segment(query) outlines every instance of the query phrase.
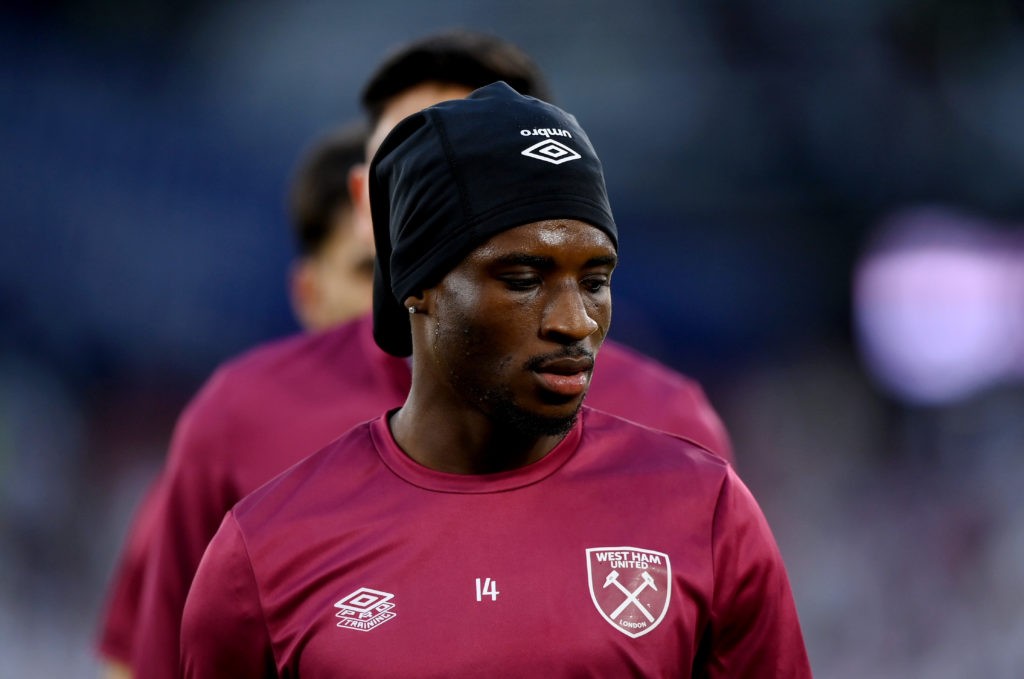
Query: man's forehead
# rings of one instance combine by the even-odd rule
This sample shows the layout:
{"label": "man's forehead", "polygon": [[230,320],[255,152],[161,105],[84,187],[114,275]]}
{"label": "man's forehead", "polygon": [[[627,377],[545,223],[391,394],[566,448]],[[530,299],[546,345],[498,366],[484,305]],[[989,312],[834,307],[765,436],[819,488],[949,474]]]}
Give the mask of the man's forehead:
{"label": "man's forehead", "polygon": [[498,257],[507,252],[521,252],[531,249],[542,249],[555,252],[562,251],[569,253],[577,252],[582,248],[598,248],[607,249],[614,255],[615,248],[611,240],[604,231],[586,222],[573,219],[554,219],[530,223],[511,228],[494,235],[487,241],[473,251],[487,257]]}
{"label": "man's forehead", "polygon": [[377,123],[367,139],[366,155],[367,159],[371,158],[391,130],[405,118],[421,110],[442,102],[466,97],[473,91],[469,88],[458,84],[435,81],[427,81],[418,84],[394,96],[384,105]]}

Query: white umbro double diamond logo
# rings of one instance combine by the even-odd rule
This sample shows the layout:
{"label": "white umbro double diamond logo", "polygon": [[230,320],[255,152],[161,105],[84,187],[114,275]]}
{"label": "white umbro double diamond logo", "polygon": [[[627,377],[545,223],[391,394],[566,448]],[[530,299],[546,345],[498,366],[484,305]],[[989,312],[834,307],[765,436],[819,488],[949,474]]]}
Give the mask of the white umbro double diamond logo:
{"label": "white umbro double diamond logo", "polygon": [[560,142],[549,139],[546,139],[537,143],[522,151],[522,155],[547,162],[557,165],[581,158],[580,154]]}
{"label": "white umbro double diamond logo", "polygon": [[390,601],[394,598],[394,594],[370,588],[361,587],[346,596],[333,605],[340,610],[335,615],[341,620],[337,623],[338,627],[346,628],[366,632],[396,617],[397,613],[392,610],[396,605]]}

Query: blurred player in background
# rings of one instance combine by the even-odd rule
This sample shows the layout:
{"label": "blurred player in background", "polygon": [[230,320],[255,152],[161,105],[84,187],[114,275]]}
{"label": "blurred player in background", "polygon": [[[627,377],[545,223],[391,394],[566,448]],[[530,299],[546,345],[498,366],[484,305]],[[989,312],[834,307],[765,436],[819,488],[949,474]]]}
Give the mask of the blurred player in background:
{"label": "blurred player in background", "polygon": [[[363,162],[366,142],[366,124],[362,121],[355,121],[331,131],[315,141],[301,159],[292,179],[288,198],[290,219],[298,256],[292,270],[289,284],[293,309],[303,329],[312,332],[324,330],[362,315],[370,310],[373,270],[373,235],[366,220],[358,219],[348,189],[348,178],[351,171]],[[129,668],[133,634],[138,621],[137,617],[149,540],[153,530],[161,486],[159,477],[147,491],[136,512],[114,574],[98,641],[98,650],[104,665],[104,674],[110,679],[124,679],[131,676]]]}
{"label": "blurred player in background", "polygon": [[350,124],[317,141],[304,158],[293,181],[290,196],[290,215],[300,256],[293,270],[290,285],[293,307],[303,329],[314,331],[324,330],[369,312],[372,287],[374,254],[372,230],[367,220],[357,218],[348,188],[349,175],[364,159],[366,138],[365,122],[359,121]]}
{"label": "blurred player in background", "polygon": [[[221,366],[189,404],[176,427],[164,476],[165,490],[158,509],[132,651],[133,666],[147,676],[176,676],[180,618],[188,588],[203,551],[225,513],[241,498],[284,469],[305,457],[352,427],[404,402],[412,379],[407,361],[384,353],[373,342],[368,315],[323,332],[269,343]],[[498,38],[462,30],[431,36],[400,49],[377,70],[365,88],[364,104],[372,122],[367,158],[393,125],[410,113],[442,100],[462,97],[477,88],[502,79],[526,94],[550,98],[545,80],[536,65],[518,48]],[[697,383],[621,345],[605,342],[588,397],[588,404],[688,438],[731,460],[729,437]],[[352,171],[350,187],[363,219],[369,220],[364,168]]]}

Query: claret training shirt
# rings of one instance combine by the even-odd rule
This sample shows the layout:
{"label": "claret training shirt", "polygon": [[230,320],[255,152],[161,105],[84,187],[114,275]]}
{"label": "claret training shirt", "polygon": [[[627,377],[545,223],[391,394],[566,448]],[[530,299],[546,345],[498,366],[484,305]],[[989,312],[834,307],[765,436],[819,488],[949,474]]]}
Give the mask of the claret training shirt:
{"label": "claret training shirt", "polygon": [[[145,577],[129,578],[132,568],[121,568],[123,578],[114,583],[114,592],[124,583],[142,583],[136,596],[119,596],[108,614],[107,634],[120,627],[122,646],[131,639],[129,659],[139,676],[177,678],[178,637],[185,598],[199,560],[226,512],[246,494],[355,426],[404,403],[412,379],[406,361],[384,353],[373,343],[369,316],[322,333],[298,336],[261,346],[220,367],[186,408],[175,429],[168,460],[161,476],[158,501],[149,516],[136,524],[148,534],[148,546],[134,566],[147,568]],[[586,404],[693,440],[729,460],[732,455],[725,429],[697,383],[621,345],[606,340],[599,353]]]}
{"label": "claret training shirt", "polygon": [[395,444],[384,417],[359,426],[243,500],[225,518],[200,565],[184,611],[182,638],[183,675],[195,679],[235,677],[723,677],[810,677],[810,671],[786,574],[772,535],[753,497],[726,463],[686,441],[584,407],[576,427],[546,458],[519,470],[483,476],[449,474],[430,470],[409,459]]}

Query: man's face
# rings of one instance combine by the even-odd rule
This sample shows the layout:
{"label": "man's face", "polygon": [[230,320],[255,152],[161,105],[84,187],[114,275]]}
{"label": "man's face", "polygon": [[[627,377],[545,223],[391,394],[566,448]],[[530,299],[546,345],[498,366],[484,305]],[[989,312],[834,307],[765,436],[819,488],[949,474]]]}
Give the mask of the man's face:
{"label": "man's face", "polygon": [[303,329],[313,331],[322,330],[365,314],[371,307],[374,263],[373,259],[372,234],[363,233],[361,223],[355,216],[353,207],[338,210],[333,220],[330,235],[317,253],[304,258],[299,262],[293,276],[292,287],[293,305]]}
{"label": "man's face", "polygon": [[433,105],[446,101],[465,98],[472,93],[472,89],[462,85],[428,81],[406,90],[389,100],[381,113],[378,123],[370,133],[367,143],[366,161],[369,162],[388,134],[400,122],[407,117]]}
{"label": "man's face", "polygon": [[450,387],[455,399],[518,431],[538,435],[561,434],[571,428],[590,382],[595,355],[609,328],[611,316],[610,279],[617,260],[614,245],[603,231],[576,220],[550,220],[525,225],[503,232],[473,251],[435,287],[424,292],[429,360],[439,380]]}

